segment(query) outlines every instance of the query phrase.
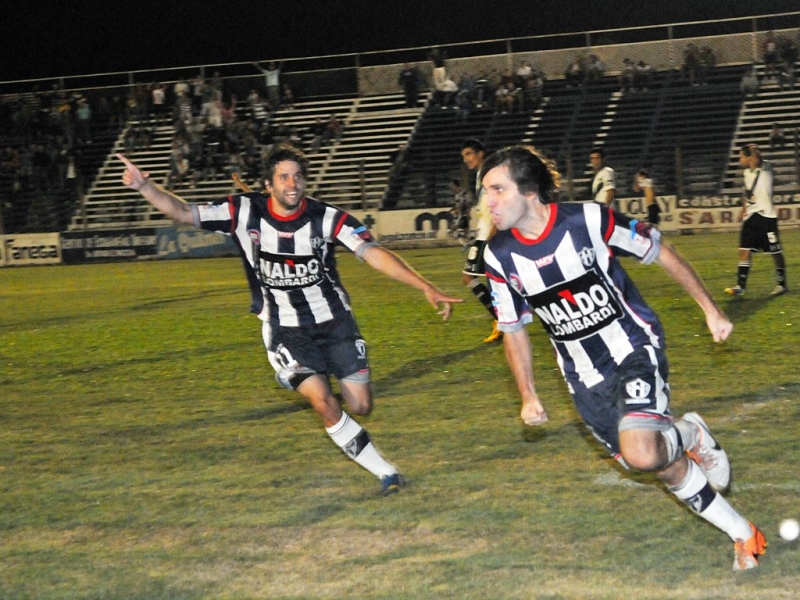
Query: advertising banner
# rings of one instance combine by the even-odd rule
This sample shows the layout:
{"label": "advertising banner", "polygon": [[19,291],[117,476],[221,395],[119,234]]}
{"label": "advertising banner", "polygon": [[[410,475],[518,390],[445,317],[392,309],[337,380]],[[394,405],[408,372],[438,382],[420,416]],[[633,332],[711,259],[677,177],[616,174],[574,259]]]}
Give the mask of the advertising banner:
{"label": "advertising banner", "polygon": [[174,227],[159,228],[157,232],[157,253],[159,258],[165,258],[169,259],[187,257],[212,257],[238,255],[238,249],[230,236],[198,229],[178,228]]}
{"label": "advertising banner", "polygon": [[[742,206],[741,196],[721,196],[678,199],[674,196],[660,196],[655,198],[662,210],[659,229],[666,232],[686,232],[690,231],[703,232],[737,232],[741,229]],[[800,227],[800,194],[777,194],[773,198],[780,226],[791,227]],[[624,213],[645,221],[646,215],[642,198],[619,198],[619,210]]]}
{"label": "advertising banner", "polygon": [[21,234],[0,236],[1,245],[0,252],[0,266],[11,266],[57,264],[61,262],[61,251],[58,233],[43,233],[41,234]]}
{"label": "advertising banner", "polygon": [[65,232],[61,234],[61,248],[63,261],[68,264],[117,261],[127,261],[147,257],[155,257],[157,253],[157,237],[155,228],[134,229],[127,229],[96,231],[83,231]]}

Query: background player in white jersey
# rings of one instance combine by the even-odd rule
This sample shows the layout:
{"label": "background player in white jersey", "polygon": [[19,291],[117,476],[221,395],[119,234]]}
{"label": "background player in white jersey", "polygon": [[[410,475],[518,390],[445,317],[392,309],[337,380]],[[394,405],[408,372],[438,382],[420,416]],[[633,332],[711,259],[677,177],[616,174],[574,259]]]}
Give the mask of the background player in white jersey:
{"label": "background player in white jersey", "polygon": [[653,187],[653,183],[647,170],[643,169],[636,173],[633,185],[633,191],[643,193],[644,206],[647,216],[647,222],[654,226],[660,224],[660,208],[655,198],[655,193]]}
{"label": "background player in white jersey", "polygon": [[504,331],[506,356],[522,398],[521,418],[527,425],[543,425],[548,416],[535,389],[530,341],[525,327],[537,314],[556,351],[557,361],[579,413],[592,433],[626,467],[655,473],[675,495],[700,516],[729,535],[735,544],[734,570],[755,568],[767,545],[762,533],[733,509],[719,492],[729,485],[730,469],[727,457],[700,416],[691,412],[676,420],[669,410],[670,391],[662,325],[616,257],[635,257],[646,263],[657,262],[695,299],[705,314],[707,325],[716,343],[725,340],[732,331],[732,324],[711,297],[698,275],[673,248],[661,241],[659,230],[594,203],[557,203],[552,194],[561,181],[558,172],[530,146],[513,146],[488,156],[480,172],[493,222],[498,230],[485,249],[485,259],[500,328]]}
{"label": "background player in white jersey", "polygon": [[766,254],[771,254],[774,260],[776,275],[776,285],[771,293],[774,297],[788,292],[786,277],[786,267],[779,236],[777,214],[773,204],[773,175],[771,162],[763,159],[757,144],[747,144],[740,149],[740,164],[744,169],[744,181],[742,217],[743,221],[740,232],[739,259],[736,285],[725,289],[726,293],[737,296],[744,295],[751,266],[751,253],[762,251]]}
{"label": "background player in white jersey", "polygon": [[596,202],[614,208],[615,206],[616,184],[615,173],[613,169],[605,164],[605,150],[601,147],[596,147],[591,150],[590,155],[590,163],[592,168],[595,173],[591,185],[591,198]]}
{"label": "background player in white jersey", "polygon": [[305,196],[308,162],[301,152],[290,146],[278,146],[267,159],[264,187],[269,195],[258,193],[236,194],[209,204],[190,204],[152,182],[148,176],[121,154],[117,156],[127,165],[122,180],[125,186],[140,192],[154,207],[175,221],[230,235],[238,245],[253,299],[251,310],[259,316],[268,357],[282,386],[300,392],[319,414],[328,434],[347,456],[379,478],[383,496],[396,492],[405,484],[396,467],[384,459],[372,443],[367,432],[341,408],[340,399],[332,392],[329,376],[337,378],[343,402],[353,414],[367,415],[373,405],[367,349],[352,313],[346,291],[339,280],[334,253],[335,246],[343,247],[377,270],[424,293],[426,298],[447,320],[453,303],[461,300],[448,297],[395,254],[377,245],[364,225],[340,209]]}
{"label": "background player in white jersey", "polygon": [[475,174],[475,193],[477,201],[477,229],[476,236],[467,250],[467,257],[462,272],[462,280],[464,284],[483,305],[493,318],[493,325],[492,332],[482,341],[489,343],[502,339],[502,333],[497,327],[497,322],[488,287],[484,282],[485,272],[483,257],[483,250],[494,229],[486,206],[485,197],[477,174],[480,169],[485,157],[485,148],[482,142],[473,137],[462,142],[461,149],[462,160],[469,172]]}

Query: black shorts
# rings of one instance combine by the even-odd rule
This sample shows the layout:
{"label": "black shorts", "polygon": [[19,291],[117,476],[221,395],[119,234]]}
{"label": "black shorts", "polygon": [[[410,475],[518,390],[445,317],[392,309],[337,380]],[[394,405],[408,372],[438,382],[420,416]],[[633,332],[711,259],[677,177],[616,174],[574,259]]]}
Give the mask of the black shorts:
{"label": "black shorts", "polygon": [[310,374],[331,375],[340,380],[354,378],[365,382],[369,381],[369,367],[366,344],[361,335],[354,319],[350,317],[337,319],[309,327],[274,327],[265,322],[263,329],[263,335],[270,362],[277,373],[288,378],[294,373],[306,375]]}
{"label": "black shorts", "polygon": [[774,254],[782,252],[778,230],[778,219],[765,217],[759,213],[755,213],[749,217],[743,222],[740,234],[740,249],[746,249],[755,252],[763,252],[767,254]]}
{"label": "black shorts", "polygon": [[586,426],[614,457],[620,453],[619,440],[619,431],[627,429],[645,429],[666,430],[672,423],[669,407],[668,365],[664,351],[649,347],[637,349],[623,361],[612,376],[585,391],[573,393],[573,401]]}
{"label": "black shorts", "polygon": [[474,240],[469,247],[466,261],[462,272],[467,275],[480,276],[484,276],[486,271],[483,256],[483,252],[488,240]]}

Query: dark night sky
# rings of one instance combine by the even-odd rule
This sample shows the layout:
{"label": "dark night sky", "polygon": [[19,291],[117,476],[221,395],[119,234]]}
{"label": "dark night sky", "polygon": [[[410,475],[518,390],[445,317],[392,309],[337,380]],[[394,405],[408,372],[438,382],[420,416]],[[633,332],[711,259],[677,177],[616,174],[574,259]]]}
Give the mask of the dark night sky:
{"label": "dark night sky", "polygon": [[12,0],[4,3],[0,29],[0,54],[4,62],[0,81],[116,71],[364,52],[405,47],[432,46],[490,39],[770,14],[800,10],[798,0],[525,0],[494,0],[484,3],[471,0],[398,0],[391,2],[379,0],[299,0],[294,2],[227,0],[215,2],[192,2],[129,0],[52,2]]}

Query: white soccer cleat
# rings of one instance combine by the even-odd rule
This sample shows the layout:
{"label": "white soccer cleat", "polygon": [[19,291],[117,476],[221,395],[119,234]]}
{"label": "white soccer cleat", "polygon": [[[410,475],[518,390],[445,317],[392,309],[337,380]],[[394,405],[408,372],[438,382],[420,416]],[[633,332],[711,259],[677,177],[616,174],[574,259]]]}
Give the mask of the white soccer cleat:
{"label": "white soccer cleat", "polygon": [[683,420],[696,424],[698,429],[697,441],[693,448],[685,449],[686,455],[700,467],[712,487],[719,492],[724,491],[730,483],[730,464],[726,453],[712,435],[704,420],[697,413],[691,412],[683,416]]}

